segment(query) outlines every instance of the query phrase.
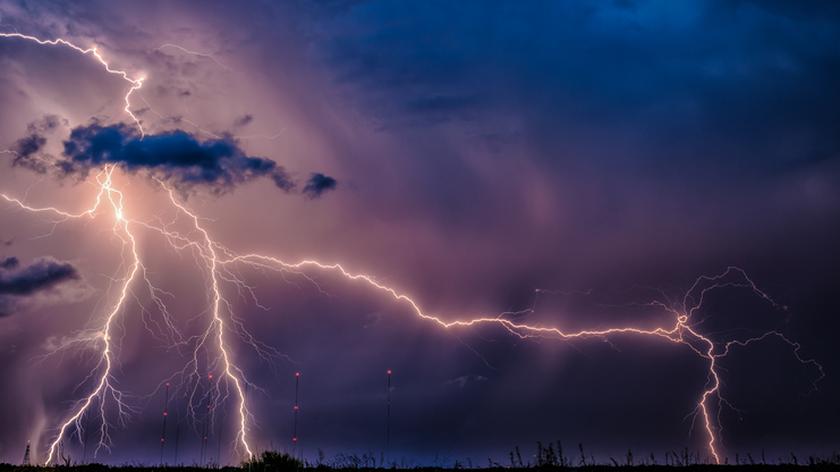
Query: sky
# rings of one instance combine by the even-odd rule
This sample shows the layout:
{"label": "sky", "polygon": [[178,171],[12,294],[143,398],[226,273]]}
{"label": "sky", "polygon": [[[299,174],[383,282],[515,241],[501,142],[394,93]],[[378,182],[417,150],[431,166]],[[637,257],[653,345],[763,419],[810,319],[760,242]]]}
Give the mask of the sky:
{"label": "sky", "polygon": [[[673,326],[674,312],[699,276],[726,274],[684,325],[717,345],[776,333],[719,358],[721,399],[708,403],[720,458],[765,452],[768,458],[831,454],[840,440],[838,315],[840,215],[840,26],[840,6],[834,2],[625,0],[589,2],[440,1],[142,2],[0,0],[0,31],[94,47],[112,68],[143,84],[124,101],[132,83],[108,71],[90,54],[13,37],[0,39],[0,192],[31,206],[83,211],[95,200],[106,168],[122,194],[148,281],[132,280],[113,327],[113,388],[124,396],[104,395],[62,435],[61,451],[77,463],[240,462],[246,457],[239,428],[238,397],[212,346],[195,346],[212,314],[212,276],[199,246],[177,249],[151,225],[204,241],[168,197],[186,206],[218,244],[237,254],[260,253],[290,261],[310,259],[337,264],[410,296],[424,312],[449,321],[488,316],[572,332],[622,326]],[[235,263],[220,282],[227,341],[249,410],[247,438],[253,450],[282,449],[313,461],[367,452],[405,465],[505,462],[516,445],[530,458],[538,442],[560,442],[577,457],[579,443],[596,459],[681,451],[686,447],[712,460],[697,401],[711,380],[704,346],[648,336],[520,336],[495,322],[446,329],[371,284],[316,267],[281,273],[269,267]],[[101,329],[131,268],[131,246],[108,204],[89,219],[28,212],[9,199],[0,202],[0,383],[0,462],[20,463],[28,440],[42,464],[61,427],[95,387],[103,368]],[[292,445],[295,372],[300,372],[298,444]],[[167,380],[171,385],[166,428],[161,423]],[[102,448],[100,404],[110,428]],[[386,447],[386,404],[390,395],[391,409]],[[207,400],[210,384],[221,389]]]}

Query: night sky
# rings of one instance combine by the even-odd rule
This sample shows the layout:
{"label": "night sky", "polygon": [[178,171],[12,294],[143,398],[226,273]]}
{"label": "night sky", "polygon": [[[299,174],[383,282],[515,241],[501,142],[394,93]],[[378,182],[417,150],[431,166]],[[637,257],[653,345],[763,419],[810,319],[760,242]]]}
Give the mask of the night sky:
{"label": "night sky", "polygon": [[[78,50],[0,36],[0,193],[32,206],[84,211],[96,198],[103,169],[110,169],[132,220],[192,234],[161,184],[196,215],[215,241],[234,252],[336,263],[410,296],[423,310],[448,321],[488,316],[572,332],[621,326],[670,327],[685,293],[701,275],[727,274],[685,325],[720,344],[779,332],[719,358],[723,402],[710,402],[721,458],[765,452],[768,458],[829,454],[840,447],[840,320],[840,3],[828,1],[354,1],[143,2],[0,0],[0,31],[94,47],[111,66],[143,81],[124,106],[130,84]],[[363,281],[312,268],[286,272],[234,263],[222,282],[228,346],[239,371],[247,380],[248,438],[254,450],[283,449],[313,460],[345,453],[386,453],[386,369],[393,369],[388,461],[416,464],[508,462],[508,452],[518,444],[527,460],[538,442],[561,442],[575,457],[579,442],[597,459],[691,450],[711,460],[697,404],[709,381],[705,347],[628,334],[565,340],[549,335],[523,338],[495,323],[445,328]],[[0,462],[20,463],[28,440],[41,464],[60,426],[95,387],[104,343],[91,340],[113,306],[132,260],[110,206],[79,220],[26,211],[9,199],[0,200]],[[98,449],[101,400],[64,436],[63,449],[75,461],[159,463],[164,382],[172,383],[163,460],[184,462],[200,462],[203,434],[208,436],[204,460],[234,465],[246,457],[238,437],[237,397],[220,373],[213,348],[198,349],[198,382],[181,374],[209,317],[211,275],[196,248],[174,249],[160,233],[132,222],[146,275],[159,292],[135,279],[113,327],[113,381],[127,407],[122,418],[106,395],[111,447]],[[215,374],[222,394],[208,423],[205,375]],[[301,372],[298,446],[292,445],[295,372]],[[164,301],[181,341],[167,327],[155,296]],[[761,292],[745,287],[745,273]]]}

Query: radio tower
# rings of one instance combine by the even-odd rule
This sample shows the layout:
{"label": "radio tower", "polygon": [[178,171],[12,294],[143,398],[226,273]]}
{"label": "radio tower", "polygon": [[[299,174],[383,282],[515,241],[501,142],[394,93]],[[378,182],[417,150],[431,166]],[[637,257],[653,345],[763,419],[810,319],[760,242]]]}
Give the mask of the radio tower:
{"label": "radio tower", "polygon": [[170,384],[168,381],[165,385],[165,395],[163,407],[162,418],[162,426],[160,438],[160,464],[163,465],[164,463],[164,455],[166,440],[166,429],[168,413],[168,406],[170,390]]}
{"label": "radio tower", "polygon": [[293,408],[293,434],[292,438],[293,448],[293,453],[297,452],[298,436],[297,432],[298,414],[300,409],[299,404],[299,385],[301,373],[299,372],[295,372],[295,398]]}
{"label": "radio tower", "polygon": [[30,466],[31,464],[31,458],[30,451],[31,453],[30,441],[27,441],[22,463],[23,466]]}
{"label": "radio tower", "polygon": [[389,449],[390,443],[390,428],[391,406],[391,388],[392,370],[388,368],[386,372],[387,377],[386,390],[386,438],[385,451],[387,455]]}

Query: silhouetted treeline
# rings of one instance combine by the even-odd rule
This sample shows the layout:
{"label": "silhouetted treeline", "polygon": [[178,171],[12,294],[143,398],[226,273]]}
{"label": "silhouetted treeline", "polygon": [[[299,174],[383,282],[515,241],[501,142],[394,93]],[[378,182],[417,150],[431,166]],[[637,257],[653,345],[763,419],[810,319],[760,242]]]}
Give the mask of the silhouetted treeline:
{"label": "silhouetted treeline", "polygon": [[359,472],[391,470],[410,470],[420,472],[435,472],[465,469],[492,472],[527,470],[556,470],[571,469],[583,471],[616,470],[628,469],[637,470],[652,470],[675,469],[683,470],[734,469],[746,471],[807,469],[840,471],[840,453],[835,453],[828,457],[809,456],[803,459],[792,453],[784,457],[779,456],[772,460],[763,452],[756,457],[750,453],[736,455],[731,463],[728,458],[720,465],[711,464],[708,457],[685,448],[681,451],[668,451],[658,457],[652,453],[646,456],[636,454],[630,449],[622,456],[597,459],[580,444],[568,451],[560,441],[553,443],[537,442],[535,453],[525,455],[517,445],[508,453],[508,463],[501,463],[490,458],[484,463],[474,463],[471,458],[464,461],[456,460],[449,465],[431,467],[414,465],[404,459],[400,461],[386,460],[384,454],[339,454],[330,459],[319,449],[316,461],[303,460],[283,452],[265,451],[238,467],[228,466],[220,467],[216,464],[198,465],[170,465],[148,466],[134,464],[118,466],[110,466],[99,464],[74,464],[69,460],[53,467],[0,464],[0,472],[156,472],[176,470],[180,472],[205,472],[212,470],[223,472],[282,472],[347,470]]}

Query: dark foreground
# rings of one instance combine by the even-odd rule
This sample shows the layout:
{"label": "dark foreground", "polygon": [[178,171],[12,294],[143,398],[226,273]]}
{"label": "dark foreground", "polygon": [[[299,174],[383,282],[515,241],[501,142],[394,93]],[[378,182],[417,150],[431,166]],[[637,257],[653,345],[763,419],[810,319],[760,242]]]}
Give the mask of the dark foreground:
{"label": "dark foreground", "polygon": [[[588,465],[584,466],[512,468],[503,467],[469,469],[479,472],[506,472],[544,470],[604,471],[626,470],[641,471],[657,471],[674,470],[697,471],[709,470],[728,471],[761,471],[802,470],[840,471],[840,464],[833,463],[797,464],[752,464],[730,465],[710,465],[700,464],[685,466],[647,465]],[[205,472],[212,470],[223,472],[241,472],[249,470],[246,464],[241,467],[225,467],[213,469],[189,466],[169,467],[125,466],[114,466],[92,465],[47,467],[0,464],[0,472],[53,472],[57,471],[80,472],[160,472],[164,471],[177,472]],[[336,468],[325,466],[298,469],[276,468],[261,468],[263,472],[288,471],[341,471],[364,472],[380,472],[388,470],[409,470],[419,472],[445,472],[465,469],[429,467],[418,467],[409,469],[361,468]]]}
{"label": "dark foreground", "polygon": [[490,467],[466,467],[457,461],[452,467],[440,467],[386,466],[378,466],[371,456],[339,456],[335,461],[313,464],[299,460],[285,453],[265,452],[238,467],[160,466],[133,465],[111,466],[97,464],[71,465],[69,458],[61,465],[53,467],[0,464],[0,472],[207,472],[211,471],[226,472],[327,472],[331,471],[382,472],[389,470],[409,470],[419,472],[439,472],[468,470],[480,472],[549,471],[573,470],[577,471],[628,470],[638,471],[657,470],[728,470],[749,471],[802,469],[836,471],[840,472],[840,455],[836,454],[829,458],[808,457],[804,462],[792,454],[789,460],[780,459],[775,463],[756,462],[750,454],[745,462],[739,457],[735,464],[716,465],[693,462],[687,451],[681,460],[677,454],[666,456],[667,464],[657,463],[653,455],[646,461],[635,461],[630,452],[623,463],[611,458],[608,463],[596,463],[593,457],[589,460],[582,454],[578,464],[562,455],[555,454],[552,449],[540,447],[534,463],[523,461],[518,449],[511,453],[511,465],[507,466],[490,461]]}

